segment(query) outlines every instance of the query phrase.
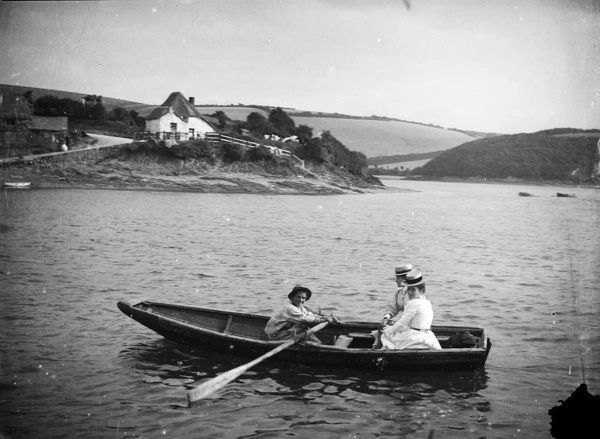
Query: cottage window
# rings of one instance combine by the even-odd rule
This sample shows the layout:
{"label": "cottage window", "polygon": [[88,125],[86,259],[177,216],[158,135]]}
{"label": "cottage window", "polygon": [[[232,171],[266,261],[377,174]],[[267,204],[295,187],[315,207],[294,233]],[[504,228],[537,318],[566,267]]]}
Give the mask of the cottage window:
{"label": "cottage window", "polygon": [[190,128],[189,131],[189,136],[190,138],[194,138],[195,134],[195,130],[194,128]]}
{"label": "cottage window", "polygon": [[176,133],[177,131],[177,123],[171,123],[170,126],[171,132]]}

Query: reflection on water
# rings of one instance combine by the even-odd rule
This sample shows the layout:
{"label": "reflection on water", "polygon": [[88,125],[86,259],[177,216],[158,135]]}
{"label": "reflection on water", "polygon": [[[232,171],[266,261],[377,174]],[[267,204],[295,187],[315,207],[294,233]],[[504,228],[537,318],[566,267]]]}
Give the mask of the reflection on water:
{"label": "reflection on water", "polygon": [[[434,416],[446,421],[459,430],[465,427],[450,420],[458,415],[472,417],[477,413],[478,422],[485,422],[491,404],[480,394],[486,387],[487,375],[485,370],[443,372],[403,372],[382,377],[373,372],[361,372],[356,370],[306,366],[268,361],[258,365],[235,381],[198,404],[192,411],[196,412],[213,411],[216,407],[230,414],[255,410],[264,411],[261,417],[271,418],[269,422],[261,421],[256,428],[255,433],[271,431],[269,425],[278,425],[272,432],[324,424],[350,429],[362,417],[367,424],[362,426],[374,434],[384,431],[398,433],[398,422],[402,423],[401,434],[415,433],[429,426],[428,417]],[[208,379],[243,364],[242,360],[231,356],[183,347],[167,340],[159,339],[121,351],[120,359],[144,376],[143,383],[179,387],[182,398],[177,404],[171,404],[171,409],[183,409],[186,403],[184,396],[193,383]],[[289,413],[289,406],[307,407],[300,413]]]}
{"label": "reflection on water", "polygon": [[[600,273],[600,195],[596,189],[395,182],[414,192],[328,197],[228,195],[117,191],[11,191],[0,205],[0,411],[3,431],[14,438],[111,437],[312,437],[381,436],[423,438],[432,427],[438,437],[549,437],[549,409],[568,397],[584,379],[592,395],[600,393],[600,327],[598,318]],[[245,360],[177,346],[123,315],[116,307],[117,300],[134,297],[267,315],[283,305],[293,284],[305,283],[314,293],[308,305],[346,320],[379,320],[394,289],[393,266],[403,260],[410,261],[425,273],[437,324],[483,326],[494,344],[484,370],[473,372],[405,372],[379,377],[375,372],[307,367],[269,361],[260,364],[193,410],[188,409],[184,393],[196,381],[207,379],[242,364]],[[556,192],[577,192],[577,198],[556,198]],[[518,197],[518,191],[536,193],[538,197]]]}
{"label": "reflection on water", "polygon": [[[484,369],[473,371],[446,371],[442,373],[429,371],[405,371],[387,374],[383,377],[375,371],[362,371],[354,369],[317,367],[271,360],[257,365],[249,372],[243,376],[242,380],[250,376],[255,380],[271,379],[279,386],[286,388],[285,393],[298,394],[307,387],[314,387],[315,377],[321,382],[336,382],[340,387],[339,394],[347,390],[359,393],[384,395],[403,390],[412,392],[413,387],[446,392],[459,397],[477,396],[477,392],[486,387],[487,376]],[[170,385],[181,385],[188,386],[205,378],[210,378],[246,363],[247,359],[238,358],[234,356],[185,347],[161,338],[122,350],[119,357],[133,367],[145,373],[159,372],[156,376],[163,383]]]}

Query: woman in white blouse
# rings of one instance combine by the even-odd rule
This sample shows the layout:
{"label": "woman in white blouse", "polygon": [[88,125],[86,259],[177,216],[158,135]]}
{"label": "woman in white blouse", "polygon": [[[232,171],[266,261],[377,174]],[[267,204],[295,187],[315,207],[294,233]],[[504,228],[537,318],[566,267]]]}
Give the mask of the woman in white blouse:
{"label": "woman in white blouse", "polygon": [[431,330],[431,326],[434,314],[431,302],[424,297],[425,291],[425,282],[419,270],[411,270],[406,276],[405,284],[407,288],[407,294],[409,299],[404,310],[402,317],[392,326],[387,326],[382,330],[381,341],[383,345],[382,349],[442,349],[435,335]]}

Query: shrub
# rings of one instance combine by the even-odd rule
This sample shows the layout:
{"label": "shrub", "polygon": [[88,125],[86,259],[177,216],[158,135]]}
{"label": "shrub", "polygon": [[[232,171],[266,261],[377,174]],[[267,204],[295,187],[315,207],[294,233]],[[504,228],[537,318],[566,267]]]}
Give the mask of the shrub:
{"label": "shrub", "polygon": [[244,146],[232,144],[224,144],[222,148],[223,154],[224,159],[231,161],[238,161],[242,160],[246,152]]}
{"label": "shrub", "polygon": [[209,162],[213,162],[215,155],[214,148],[206,142],[202,140],[194,140],[192,141],[184,142],[174,145],[170,148],[168,150],[170,154],[182,160],[193,159],[197,159]]}
{"label": "shrub", "polygon": [[273,160],[273,155],[269,149],[263,146],[254,148],[250,148],[247,152],[245,156],[246,160],[255,162],[256,161]]}
{"label": "shrub", "polygon": [[295,154],[301,158],[301,159],[309,161],[317,164],[321,164],[328,161],[329,157],[328,151],[323,144],[322,140],[319,138],[309,138],[306,144],[296,148]]}

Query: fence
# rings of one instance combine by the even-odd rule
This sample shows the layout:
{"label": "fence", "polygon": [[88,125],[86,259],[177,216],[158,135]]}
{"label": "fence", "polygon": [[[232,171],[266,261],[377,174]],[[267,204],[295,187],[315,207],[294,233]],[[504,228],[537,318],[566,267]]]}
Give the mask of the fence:
{"label": "fence", "polygon": [[138,132],[134,133],[133,141],[140,141],[152,139],[165,140],[178,140],[176,141],[185,140],[192,140],[196,138],[203,138],[203,136],[194,136],[188,132],[179,132],[164,131],[160,132]]}
{"label": "fence", "polygon": [[[0,164],[15,163],[21,161],[31,161],[40,159],[51,162],[62,161],[96,161],[104,155],[100,153],[99,149],[106,150],[123,146],[121,145],[112,145],[108,146],[93,146],[80,149],[17,157],[12,157],[0,159]],[[221,144],[226,143],[252,148],[263,146],[269,150],[273,155],[285,157],[297,162],[303,169],[305,168],[304,161],[289,151],[269,145],[266,145],[232,137],[223,135],[219,133],[206,133],[204,139],[211,144],[217,143]],[[133,140],[135,141],[148,140],[151,138],[160,139],[160,135],[169,132],[157,133],[144,132],[146,133],[137,133]],[[189,133],[168,133],[172,134],[189,135]],[[175,136],[172,140],[178,140]]]}
{"label": "fence", "polygon": [[91,147],[42,154],[18,156],[19,157],[11,157],[0,159],[0,164],[6,164],[22,162],[40,161],[47,162],[68,162],[75,161],[77,162],[86,161],[94,163],[108,154],[112,149],[121,147],[124,144],[117,144],[119,145],[95,146],[89,146]]}
{"label": "fence", "polygon": [[305,168],[304,161],[289,151],[269,145],[262,144],[232,137],[217,133],[212,133],[208,132],[205,138],[210,144],[218,143],[220,144],[225,143],[242,146],[250,148],[256,148],[262,146],[268,149],[273,155],[286,157],[298,162],[303,169]]}

